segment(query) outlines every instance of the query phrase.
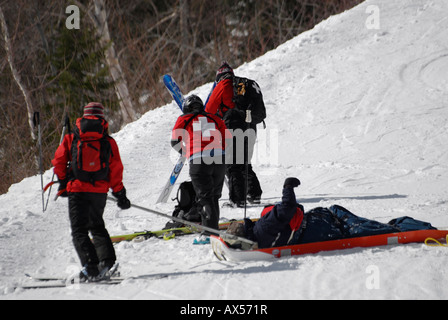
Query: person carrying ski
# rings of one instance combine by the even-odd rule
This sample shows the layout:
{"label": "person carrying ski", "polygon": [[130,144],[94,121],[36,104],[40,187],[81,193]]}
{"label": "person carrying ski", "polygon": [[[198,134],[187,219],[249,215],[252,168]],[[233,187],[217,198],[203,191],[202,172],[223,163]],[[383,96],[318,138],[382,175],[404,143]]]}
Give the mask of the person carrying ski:
{"label": "person carrying ski", "polygon": [[[112,195],[118,199],[117,204],[122,209],[128,209],[130,205],[123,182],[123,166],[116,141],[108,135],[108,124],[104,117],[104,108],[101,103],[92,102],[84,107],[84,113],[82,117],[77,119],[74,132],[66,135],[61,144],[57,149],[52,163],[59,182],[58,195],[62,197],[68,197],[69,216],[73,242],[81,263],[80,281],[96,282],[106,278],[117,267],[115,251],[103,219],[103,214],[109,189],[112,189]],[[92,240],[88,237],[91,232]]]}
{"label": "person carrying ski", "polygon": [[[262,194],[262,190],[258,179],[251,164],[251,160],[256,140],[256,128],[257,124],[262,122],[266,116],[265,108],[261,91],[258,85],[255,81],[245,78],[235,76],[233,70],[227,62],[223,62],[217,71],[215,80],[216,86],[213,90],[206,105],[205,111],[212,114],[215,114],[224,119],[226,126],[234,133],[233,147],[226,160],[226,173],[229,183],[229,196],[231,204],[238,207],[243,207],[246,200],[252,203],[259,203]],[[242,135],[244,139],[239,139],[237,135]],[[242,147],[240,142],[244,140],[244,144]],[[250,111],[251,117],[247,116]]]}
{"label": "person carrying ski", "polygon": [[[183,106],[183,114],[178,118],[172,131],[171,145],[177,151],[184,155],[190,163],[189,172],[196,195],[202,217],[202,225],[212,228],[218,229],[219,217],[219,200],[221,196],[224,181],[225,171],[224,158],[225,154],[227,129],[224,121],[217,116],[205,112],[203,103],[200,97],[192,95],[185,99]],[[202,242],[208,242],[208,234],[205,234],[197,241]]]}

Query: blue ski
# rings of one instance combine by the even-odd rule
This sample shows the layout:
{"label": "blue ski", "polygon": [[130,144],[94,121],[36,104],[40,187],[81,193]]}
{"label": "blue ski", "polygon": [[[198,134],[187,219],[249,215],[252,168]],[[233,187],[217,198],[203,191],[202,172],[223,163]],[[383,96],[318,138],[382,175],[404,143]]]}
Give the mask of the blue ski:
{"label": "blue ski", "polygon": [[[166,203],[168,200],[170,194],[177,179],[180,174],[186,160],[184,156],[180,155],[175,166],[174,167],[167,182],[164,187],[156,203]],[[167,74],[163,76],[163,81],[166,87],[177,104],[182,111],[183,104],[184,100],[184,96],[181,91],[179,87],[171,75]]]}
{"label": "blue ski", "polygon": [[176,181],[183,167],[186,160],[185,156],[180,155],[176,164],[173,170],[158,199],[156,203],[166,203],[168,200],[169,196]]}
{"label": "blue ski", "polygon": [[210,91],[208,96],[204,105],[204,109],[206,108],[211,95],[217,84],[215,80],[215,82],[213,84],[211,91]]}
{"label": "blue ski", "polygon": [[181,91],[179,87],[171,75],[167,74],[163,76],[163,81],[166,87],[175,101],[178,105],[181,110],[182,110],[184,101],[184,96]]}

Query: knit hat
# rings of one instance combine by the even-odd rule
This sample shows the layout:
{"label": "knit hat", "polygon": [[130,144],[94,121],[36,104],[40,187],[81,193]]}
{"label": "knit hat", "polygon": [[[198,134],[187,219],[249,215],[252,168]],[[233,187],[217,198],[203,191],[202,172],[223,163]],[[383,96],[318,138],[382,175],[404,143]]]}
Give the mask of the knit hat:
{"label": "knit hat", "polygon": [[221,65],[217,71],[216,76],[216,81],[218,82],[227,75],[229,76],[233,76],[234,74],[233,70],[229,64],[225,61],[223,61]]}
{"label": "knit hat", "polygon": [[231,222],[226,232],[228,234],[235,235],[239,237],[245,237],[246,235],[244,223],[241,223],[237,221],[232,221],[234,222]]}
{"label": "knit hat", "polygon": [[249,250],[258,248],[258,243],[253,244],[233,238],[232,235],[248,239],[255,242],[254,234],[253,232],[254,224],[251,220],[246,218],[243,223],[236,221],[231,222],[228,229],[227,228],[226,234],[220,234],[224,240],[231,248],[235,248],[245,250]]}
{"label": "knit hat", "polygon": [[90,102],[89,104],[84,107],[84,112],[83,117],[88,116],[96,116],[104,118],[104,108],[102,104],[98,102]]}

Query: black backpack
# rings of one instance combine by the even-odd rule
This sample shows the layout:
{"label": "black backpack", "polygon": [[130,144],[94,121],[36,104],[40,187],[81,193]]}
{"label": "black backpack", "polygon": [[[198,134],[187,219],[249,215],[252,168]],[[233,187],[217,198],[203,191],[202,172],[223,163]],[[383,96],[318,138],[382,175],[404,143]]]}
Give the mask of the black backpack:
{"label": "black backpack", "polygon": [[107,128],[107,123],[104,119],[94,116],[79,118],[76,123],[73,141],[71,147],[71,173],[74,178],[85,182],[89,182],[93,184],[97,181],[102,180],[109,181],[109,164],[111,153],[111,146],[108,139]]}
{"label": "black backpack", "polygon": [[247,109],[251,109],[252,124],[258,124],[263,122],[266,117],[266,111],[261,90],[258,84],[253,80],[246,78],[234,76],[233,80],[234,96],[234,102],[236,107],[240,110],[246,111]]}
{"label": "black backpack", "polygon": [[[187,221],[196,222],[201,222],[202,220],[200,213],[199,205],[196,201],[196,194],[191,181],[183,181],[179,186],[176,197],[172,200],[177,200],[178,205],[176,205],[172,215],[173,217],[177,217]],[[166,225],[164,229],[176,228],[183,227],[183,223],[170,221]]]}
{"label": "black backpack", "polygon": [[[187,212],[192,208],[196,201],[195,202],[196,194],[193,185],[191,181],[183,181],[179,186],[176,197],[176,198],[172,200],[177,200],[178,204],[175,207],[175,211],[176,209],[178,213],[181,209]],[[178,216],[176,215],[172,214],[174,215],[172,216]]]}

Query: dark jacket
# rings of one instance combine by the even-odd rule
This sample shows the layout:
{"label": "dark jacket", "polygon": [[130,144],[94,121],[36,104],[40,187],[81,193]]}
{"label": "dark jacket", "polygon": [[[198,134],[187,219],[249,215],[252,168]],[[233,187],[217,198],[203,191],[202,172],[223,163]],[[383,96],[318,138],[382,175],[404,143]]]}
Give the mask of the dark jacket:
{"label": "dark jacket", "polygon": [[255,224],[253,227],[253,234],[255,239],[258,243],[259,248],[267,248],[275,246],[280,246],[287,245],[294,232],[291,224],[291,220],[295,220],[296,227],[299,229],[303,218],[303,207],[299,204],[296,201],[295,193],[293,188],[287,187],[283,189],[282,203],[276,205],[259,220]]}
{"label": "dark jacket", "polygon": [[[224,120],[228,129],[240,129],[244,131],[249,128],[257,131],[257,124],[262,122],[266,117],[266,111],[262,93],[258,84],[253,80],[240,77],[233,77],[229,78],[225,78],[219,81],[213,90],[206,105],[205,111],[212,114],[216,114]],[[249,107],[252,111],[252,122],[248,125],[246,122],[246,111]],[[244,89],[245,90],[234,92],[234,87],[240,85],[245,82]]]}

